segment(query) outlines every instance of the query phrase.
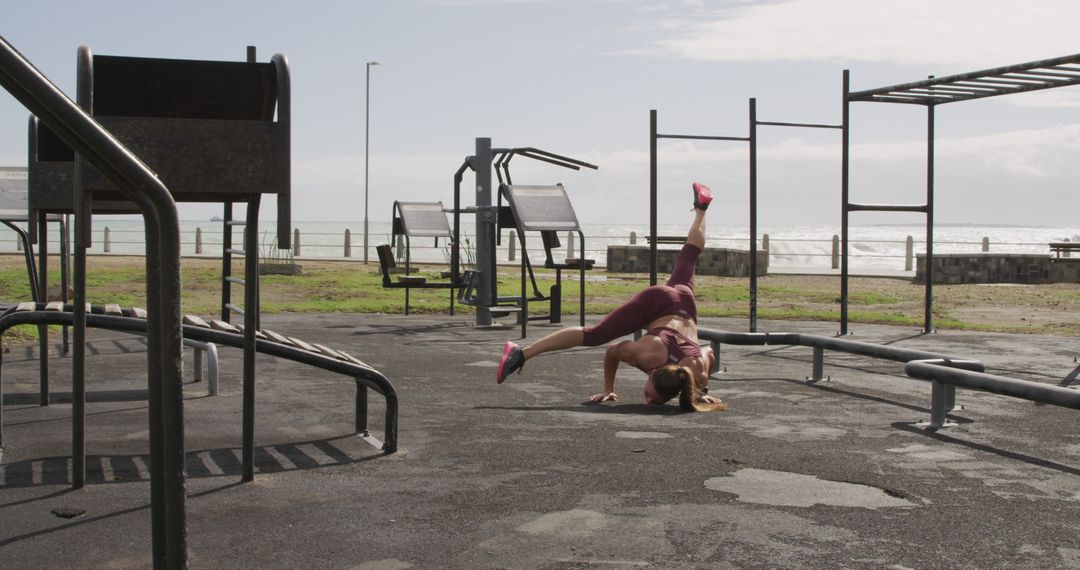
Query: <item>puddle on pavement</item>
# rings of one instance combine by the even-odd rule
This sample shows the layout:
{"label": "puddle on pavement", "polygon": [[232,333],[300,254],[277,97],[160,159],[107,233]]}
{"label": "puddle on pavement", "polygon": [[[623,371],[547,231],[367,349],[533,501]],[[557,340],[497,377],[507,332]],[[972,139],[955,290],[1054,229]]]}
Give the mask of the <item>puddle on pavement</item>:
{"label": "puddle on pavement", "polygon": [[617,431],[614,436],[618,438],[635,439],[666,439],[674,437],[671,434],[662,432],[634,431]]}
{"label": "puddle on pavement", "polygon": [[825,480],[812,476],[786,472],[748,468],[739,470],[728,476],[708,478],[704,484],[708,489],[735,494],[740,502],[777,506],[810,507],[816,505],[868,508],[912,508],[917,504],[878,487],[860,484]]}

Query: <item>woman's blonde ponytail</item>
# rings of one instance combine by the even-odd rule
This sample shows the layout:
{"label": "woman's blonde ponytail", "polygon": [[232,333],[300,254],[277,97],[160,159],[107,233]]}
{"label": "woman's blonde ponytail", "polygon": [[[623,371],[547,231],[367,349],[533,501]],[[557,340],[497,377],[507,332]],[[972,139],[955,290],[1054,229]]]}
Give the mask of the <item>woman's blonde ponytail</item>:
{"label": "woman's blonde ponytail", "polygon": [[706,412],[711,411],[722,411],[728,408],[727,404],[723,402],[703,403],[697,401],[697,389],[694,382],[694,375],[689,367],[679,367],[678,375],[681,382],[682,388],[679,394],[679,402],[680,408],[686,411]]}

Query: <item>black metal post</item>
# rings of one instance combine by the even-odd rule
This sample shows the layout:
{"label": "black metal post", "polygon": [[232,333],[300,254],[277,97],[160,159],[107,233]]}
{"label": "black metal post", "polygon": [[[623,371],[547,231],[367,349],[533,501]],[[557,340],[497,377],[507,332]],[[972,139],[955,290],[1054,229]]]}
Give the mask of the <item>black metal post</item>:
{"label": "black metal post", "polygon": [[586,283],[585,274],[585,240],[583,231],[578,231],[580,244],[579,275],[580,282],[579,315],[579,322],[580,326],[585,326],[585,287]]}
{"label": "black metal post", "polygon": [[925,275],[926,279],[925,288],[924,326],[923,333],[932,333],[933,327],[932,305],[933,301],[933,245],[934,211],[934,175],[935,153],[935,105],[931,102],[927,107],[927,183],[926,194],[926,238]]}
{"label": "black metal post", "polygon": [[464,285],[461,280],[460,263],[460,211],[461,207],[460,200],[460,188],[464,172],[468,164],[467,160],[458,170],[455,174],[454,179],[453,224],[452,233],[451,262],[450,261],[452,280],[460,287]]}
{"label": "black metal post", "polygon": [[170,475],[161,488],[153,488],[151,495],[151,512],[154,519],[154,567],[185,567],[187,562],[182,384],[181,372],[182,364],[179,252],[180,248],[179,225],[175,203],[160,179],[63,93],[5,41],[0,38],[0,84],[79,154],[112,181],[130,199],[136,203],[144,217],[148,236],[159,236],[158,240],[147,239],[147,307],[156,309],[148,313],[148,384],[152,397],[156,390],[163,389],[163,407],[150,409],[150,427],[164,426],[162,438],[151,438],[152,464],[164,463],[164,471]]}
{"label": "black metal post", "polygon": [[[66,304],[69,300],[68,293],[71,269],[70,248],[71,243],[69,230],[70,224],[70,220],[67,214],[60,215],[60,264],[61,284],[60,300]],[[69,327],[65,324],[62,328],[63,332],[63,353],[67,354],[70,348],[69,333]]]}
{"label": "black metal post", "polygon": [[758,286],[757,273],[757,239],[758,235],[757,224],[758,213],[757,208],[757,127],[756,98],[749,98],[749,211],[750,245],[750,277],[749,300],[749,332],[757,332],[757,300]]}
{"label": "black metal post", "polygon": [[258,295],[259,284],[258,263],[258,214],[261,196],[257,195],[247,203],[245,226],[245,268],[244,335],[245,339],[243,351],[243,389],[242,420],[243,424],[242,445],[242,482],[251,482],[254,478],[255,381],[255,361],[256,353],[255,334],[258,329],[259,300]]}
{"label": "black metal post", "polygon": [[368,419],[369,399],[368,388],[364,385],[358,379],[356,383],[355,416],[354,414],[355,428],[355,434],[362,436],[368,436]]}
{"label": "black metal post", "polygon": [[[33,301],[38,302],[48,302],[48,274],[47,270],[48,240],[47,216],[40,212],[37,226],[39,237],[39,259],[37,284],[38,290],[33,292]],[[49,376],[48,353],[48,326],[41,323],[38,327],[39,343],[39,379],[40,405],[47,405],[49,401]]]}
{"label": "black metal post", "polygon": [[658,257],[657,240],[657,182],[658,178],[657,169],[657,112],[654,108],[650,113],[650,137],[649,141],[650,155],[650,272],[650,285],[657,285],[657,274]]}
{"label": "black metal post", "polygon": [[223,231],[222,242],[222,289],[221,320],[227,323],[231,322],[231,313],[230,306],[232,302],[231,296],[232,272],[232,260],[233,236],[232,232],[233,224],[233,202],[227,200],[223,205],[223,216],[222,227]]}
{"label": "black metal post", "polygon": [[492,151],[490,138],[476,138],[472,169],[475,173],[476,185],[476,258],[479,277],[476,290],[478,301],[476,309],[476,325],[487,326],[493,324],[489,307],[496,304],[498,294],[495,257],[496,213],[492,211],[492,189],[491,185]]}
{"label": "black metal post", "polygon": [[840,300],[841,304],[840,315],[840,335],[848,335],[848,312],[849,272],[848,257],[849,235],[849,205],[850,201],[849,184],[850,110],[850,73],[846,68],[843,72],[842,85],[842,114],[841,199],[842,205],[841,236],[841,285]]}
{"label": "black metal post", "polygon": [[526,286],[527,286],[526,273],[527,266],[526,259],[526,241],[525,232],[521,230],[519,225],[518,235],[521,248],[521,257],[522,255],[520,274],[520,279],[521,283],[520,287],[520,306],[521,310],[519,314],[521,325],[521,335],[522,339],[527,338],[527,325],[529,318],[529,302]]}

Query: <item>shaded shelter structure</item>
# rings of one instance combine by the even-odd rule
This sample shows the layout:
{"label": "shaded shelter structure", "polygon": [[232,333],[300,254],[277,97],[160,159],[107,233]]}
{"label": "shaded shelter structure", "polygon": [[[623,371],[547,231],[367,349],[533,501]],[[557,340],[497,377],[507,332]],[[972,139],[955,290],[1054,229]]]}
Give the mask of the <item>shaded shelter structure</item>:
{"label": "shaded shelter structure", "polygon": [[[848,70],[843,71],[843,135],[842,166],[841,307],[840,334],[848,334],[849,252],[849,217],[852,212],[866,211],[922,213],[926,220],[926,255],[924,317],[923,332],[931,332],[933,328],[934,193],[935,189],[935,119],[936,107],[944,104],[1080,84],[1080,54],[977,71],[872,89],[852,92],[850,88],[850,74]],[[926,106],[926,134],[927,140],[925,201],[920,204],[872,204],[853,202],[850,196],[850,106],[852,102],[895,103]]]}

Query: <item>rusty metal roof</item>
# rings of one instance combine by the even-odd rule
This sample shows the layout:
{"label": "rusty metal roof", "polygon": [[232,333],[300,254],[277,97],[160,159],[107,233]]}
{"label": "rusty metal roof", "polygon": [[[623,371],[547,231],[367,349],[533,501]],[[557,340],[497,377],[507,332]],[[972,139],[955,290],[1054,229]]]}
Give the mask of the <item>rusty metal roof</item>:
{"label": "rusty metal roof", "polygon": [[933,105],[1080,84],[1080,53],[1074,55],[943,77],[850,93],[848,97],[849,101],[860,101]]}

